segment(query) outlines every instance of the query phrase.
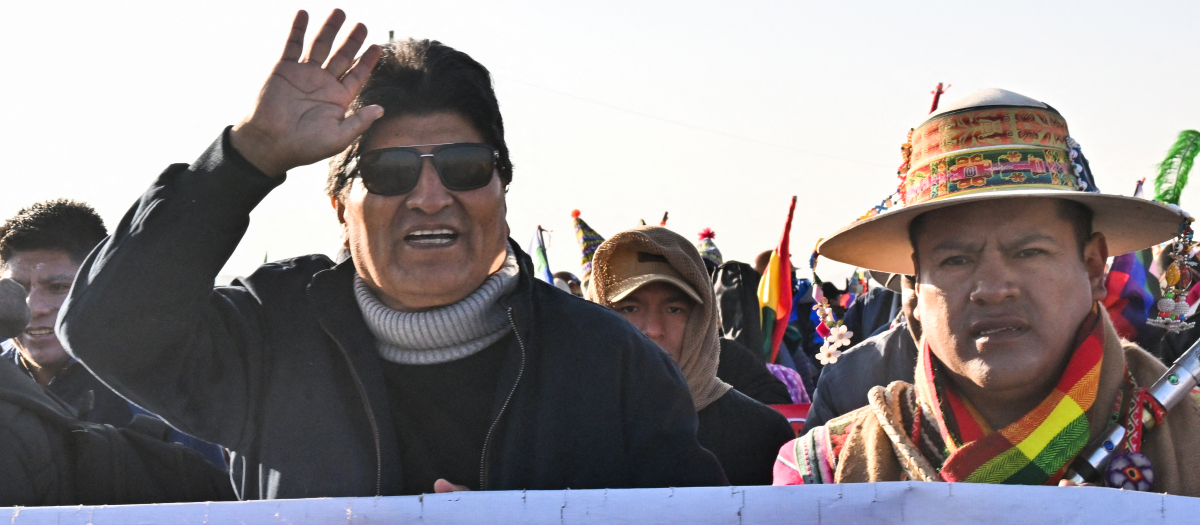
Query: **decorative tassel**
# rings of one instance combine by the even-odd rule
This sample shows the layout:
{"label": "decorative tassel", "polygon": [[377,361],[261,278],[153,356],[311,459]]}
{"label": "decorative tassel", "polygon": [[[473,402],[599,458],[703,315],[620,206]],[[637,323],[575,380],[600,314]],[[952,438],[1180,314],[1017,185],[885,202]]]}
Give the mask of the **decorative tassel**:
{"label": "decorative tassel", "polygon": [[1193,130],[1183,130],[1179,135],[1177,140],[1168,153],[1167,157],[1159,166],[1159,171],[1155,181],[1155,200],[1169,204],[1178,205],[1183,190],[1187,183],[1189,173],[1193,166],[1194,160],[1200,150],[1200,132]]}

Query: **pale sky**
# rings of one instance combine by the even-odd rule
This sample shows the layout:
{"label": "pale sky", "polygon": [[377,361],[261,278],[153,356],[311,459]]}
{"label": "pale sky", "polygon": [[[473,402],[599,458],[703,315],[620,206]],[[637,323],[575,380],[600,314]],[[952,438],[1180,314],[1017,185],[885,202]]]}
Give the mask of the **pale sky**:
{"label": "pale sky", "polygon": [[[551,269],[578,272],[579,256],[569,213],[576,208],[605,237],[670,212],[669,227],[690,238],[709,226],[726,259],[748,260],[778,243],[790,196],[799,195],[791,247],[794,263],[804,266],[817,239],[838,230],[895,189],[900,143],[928,112],[932,89],[939,81],[951,84],[947,100],[982,87],[1001,87],[1047,102],[1062,112],[1105,192],[1129,194],[1141,177],[1150,177],[1180,130],[1200,128],[1199,2],[968,2],[634,1],[578,2],[212,1],[198,2],[13,2],[5,5],[0,62],[9,79],[0,89],[4,105],[0,158],[9,158],[0,195],[0,220],[35,201],[66,196],[95,205],[111,228],[169,163],[193,161],[225,127],[243,118],[280,51],[295,9],[308,9],[314,27],[336,6],[370,28],[370,42],[383,43],[392,29],[398,38],[432,38],[470,54],[492,71],[515,167],[508,217],[513,237],[524,245],[539,224],[551,231]],[[327,169],[323,162],[298,169],[255,210],[246,236],[222,273],[247,274],[263,260],[338,250],[341,232],[322,189]],[[1200,216],[1200,184],[1192,183],[1181,204]],[[849,269],[824,261],[823,278],[846,276]]]}

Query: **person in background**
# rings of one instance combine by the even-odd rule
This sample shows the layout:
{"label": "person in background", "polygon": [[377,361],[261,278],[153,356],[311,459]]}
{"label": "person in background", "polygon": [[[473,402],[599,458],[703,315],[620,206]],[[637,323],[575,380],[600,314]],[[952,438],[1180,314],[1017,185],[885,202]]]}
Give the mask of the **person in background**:
{"label": "person in background", "polygon": [[[843,320],[849,331],[854,333],[850,340],[852,346],[891,327],[901,310],[901,294],[884,286],[873,286],[864,293],[859,293],[847,309]],[[901,277],[897,276],[894,282],[898,282]]]}
{"label": "person in background", "polygon": [[773,248],[760,253],[755,257],[754,270],[761,276],[765,271],[770,262],[771,257],[774,251]]}
{"label": "person in background", "polygon": [[[160,419],[138,414],[124,429],[81,420],[77,410],[29,377],[28,372],[15,362],[0,358],[0,452],[0,507],[64,505],[111,505],[233,500],[234,496],[227,473],[200,454],[179,444],[163,441],[169,427]],[[0,341],[22,336],[32,317],[25,288],[12,279],[0,278]]]}
{"label": "person in background", "polygon": [[572,273],[565,271],[561,271],[553,274],[555,286],[577,297],[583,297],[580,279]]}
{"label": "person in background", "polygon": [[876,386],[885,387],[895,381],[912,383],[918,354],[916,341],[920,339],[920,326],[913,318],[912,312],[916,304],[916,297],[913,289],[914,283],[911,276],[898,276],[898,281],[902,282],[902,313],[898,316],[895,324],[881,333],[870,337],[846,351],[833,363],[823,367],[804,426],[802,433],[824,425],[831,419],[868,405],[868,392]]}
{"label": "person in background", "polygon": [[[733,485],[761,485],[770,483],[775,450],[795,436],[789,424],[781,414],[743,394],[719,376],[719,361],[724,358],[713,294],[707,270],[696,248],[681,236],[662,227],[646,226],[619,233],[600,245],[593,260],[593,277],[590,299],[615,310],[661,347],[677,364],[687,380],[700,423],[698,433],[700,444],[716,455]],[[770,376],[759,364],[756,369]]]}
{"label": "person in background", "polygon": [[[122,427],[128,425],[137,414],[153,415],[130,403],[107,387],[67,353],[54,330],[56,319],[82,261],[95,246],[108,235],[100,216],[86,203],[60,199],[40,202],[20,210],[0,227],[0,275],[28,289],[27,301],[31,315],[30,320],[18,336],[0,343],[0,359],[12,362],[32,379],[75,409],[80,420]],[[171,429],[166,438],[200,452],[214,465],[225,467],[225,458],[221,448]]]}
{"label": "person in background", "polygon": [[118,426],[128,423],[132,416],[126,401],[105,388],[68,354],[54,332],[54,325],[60,308],[67,295],[80,264],[90,251],[108,235],[102,220],[89,205],[69,200],[54,200],[36,203],[20,210],[0,226],[0,264],[3,270],[3,277],[15,281],[27,290],[31,318],[25,329],[6,346],[0,357],[14,362],[41,385],[51,385],[51,391],[78,409],[85,420]]}
{"label": "person in background", "polygon": [[724,263],[724,259],[720,251],[715,244],[715,232],[709,228],[706,228],[699,233],[699,240],[695,245],[703,260],[707,271],[710,277],[715,275],[719,267]]}
{"label": "person in background", "polygon": [[[247,117],[221,134],[195,163],[171,165],[134,205],[111,236],[84,262],[58,324],[69,350],[129,399],[166,417],[175,426],[233,450],[232,476],[242,499],[408,495],[459,490],[532,490],[726,485],[720,465],[696,440],[697,421],[685,380],[668,357],[617,314],[574,298],[533,277],[532,261],[509,237],[506,194],[514,175],[498,102],[487,69],[466,54],[435,41],[398,40],[357,53],[366,40],[367,28],[358,23],[337,48],[333,45],[346,15],[336,9],[304,50],[307,13],[298,12],[282,54]],[[243,238],[253,209],[294,169],[332,156],[326,189],[351,256],[339,265],[320,254],[267,264],[227,286],[213,288],[213,280]]]}
{"label": "person in background", "polygon": [[[762,276],[748,263],[731,260],[722,264],[712,276],[712,287],[716,296],[716,302],[722,338],[736,341],[743,347],[749,349],[761,349],[763,345],[763,336],[761,326],[761,306],[758,301],[757,288]],[[765,363],[765,357],[754,357],[761,364]]]}

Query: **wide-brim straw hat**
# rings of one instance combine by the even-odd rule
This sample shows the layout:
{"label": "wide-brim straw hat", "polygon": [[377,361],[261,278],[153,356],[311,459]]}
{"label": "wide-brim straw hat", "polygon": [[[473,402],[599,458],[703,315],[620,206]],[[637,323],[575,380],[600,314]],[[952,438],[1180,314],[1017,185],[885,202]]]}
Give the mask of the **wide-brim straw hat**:
{"label": "wide-brim straw hat", "polygon": [[912,132],[910,168],[899,190],[900,204],[879,212],[873,211],[819,243],[818,252],[829,259],[872,270],[904,274],[914,274],[909,227],[915,217],[937,209],[986,200],[1032,198],[1058,198],[1085,204],[1093,213],[1093,231],[1104,233],[1111,256],[1132,252],[1170,240],[1188,218],[1179,208],[1140,198],[1098,193],[1086,179],[1078,146],[1068,137],[1065,119],[1049,105],[1006,90],[992,88],[976,91],[938,110]]}

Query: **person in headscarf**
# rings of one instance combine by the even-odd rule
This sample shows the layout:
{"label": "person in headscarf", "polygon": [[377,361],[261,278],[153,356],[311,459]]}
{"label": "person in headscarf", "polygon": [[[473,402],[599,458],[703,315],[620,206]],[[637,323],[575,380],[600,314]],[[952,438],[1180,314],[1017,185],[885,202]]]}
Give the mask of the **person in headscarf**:
{"label": "person in headscarf", "polygon": [[618,312],[671,356],[678,365],[688,384],[699,419],[699,443],[717,456],[732,485],[761,485],[770,483],[775,450],[795,436],[791,427],[781,414],[743,394],[716,376],[722,349],[715,300],[704,263],[695,247],[685,238],[662,227],[642,226],[616,235],[599,246],[593,260],[593,279],[588,298]]}

